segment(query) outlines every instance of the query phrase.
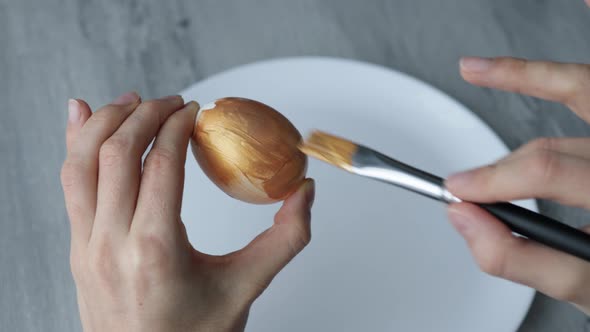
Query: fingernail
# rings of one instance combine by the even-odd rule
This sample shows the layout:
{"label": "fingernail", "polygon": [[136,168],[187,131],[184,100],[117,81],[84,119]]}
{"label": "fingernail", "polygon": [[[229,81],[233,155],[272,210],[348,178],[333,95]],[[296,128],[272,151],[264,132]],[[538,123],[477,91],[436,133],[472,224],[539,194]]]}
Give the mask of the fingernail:
{"label": "fingernail", "polygon": [[181,100],[182,98],[182,96],[178,95],[169,95],[171,96],[167,96],[160,98],[161,100],[172,101],[180,98]]}
{"label": "fingernail", "polygon": [[448,213],[450,221],[454,228],[463,236],[467,236],[469,232],[471,224],[469,218],[461,212],[451,206],[449,209]]}
{"label": "fingernail", "polygon": [[191,101],[187,103],[186,103],[183,109],[187,111],[190,111],[201,108],[200,107],[200,105],[195,101]]}
{"label": "fingernail", "polygon": [[188,102],[185,105],[185,107],[188,107],[190,105],[191,107],[195,107],[200,108],[200,104],[196,101],[192,100]]}
{"label": "fingernail", "polygon": [[472,57],[464,57],[460,59],[460,68],[465,71],[474,72],[483,72],[489,70],[493,62],[490,58]]}
{"label": "fingernail", "polygon": [[312,179],[308,179],[305,184],[304,192],[305,196],[305,200],[309,210],[310,209],[311,209],[313,205],[315,198],[315,181]]}
{"label": "fingernail", "polygon": [[113,101],[112,104],[117,105],[126,105],[135,102],[139,99],[139,95],[135,92],[129,92],[120,96]]}
{"label": "fingernail", "polygon": [[473,177],[473,172],[471,171],[467,171],[463,172],[460,172],[452,175],[447,178],[444,185],[450,189],[463,187],[469,184],[471,181]]}
{"label": "fingernail", "polygon": [[81,112],[80,105],[78,101],[74,99],[69,99],[68,102],[68,122],[72,124],[79,122],[81,116]]}

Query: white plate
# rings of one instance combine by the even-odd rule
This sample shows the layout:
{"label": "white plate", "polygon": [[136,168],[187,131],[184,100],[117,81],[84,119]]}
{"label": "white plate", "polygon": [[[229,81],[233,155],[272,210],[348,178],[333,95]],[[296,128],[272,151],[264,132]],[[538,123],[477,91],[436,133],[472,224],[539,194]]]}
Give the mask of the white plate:
{"label": "white plate", "polygon": [[[448,331],[508,332],[516,330],[527,311],[534,293],[531,289],[488,276],[478,271],[464,243],[446,220],[445,205],[400,189],[361,178],[312,160],[307,174],[317,180],[317,198],[313,213],[311,244],[278,275],[269,288],[254,304],[247,327],[249,331]],[[183,97],[204,103],[221,97],[238,96],[258,100],[274,107],[288,117],[304,135],[310,130],[317,128],[341,135],[373,147],[398,159],[441,176],[447,176],[452,172],[490,162],[509,151],[488,127],[457,102],[435,89],[415,79],[383,67],[341,59],[305,57],[266,61],[244,66],[219,74],[194,85],[182,93]],[[206,178],[192,157],[188,160],[182,216],[191,241],[198,250],[213,254],[222,254],[241,248],[271,224],[278,205],[261,206],[242,203],[225,195]],[[534,202],[526,201],[522,205],[535,210]]]}

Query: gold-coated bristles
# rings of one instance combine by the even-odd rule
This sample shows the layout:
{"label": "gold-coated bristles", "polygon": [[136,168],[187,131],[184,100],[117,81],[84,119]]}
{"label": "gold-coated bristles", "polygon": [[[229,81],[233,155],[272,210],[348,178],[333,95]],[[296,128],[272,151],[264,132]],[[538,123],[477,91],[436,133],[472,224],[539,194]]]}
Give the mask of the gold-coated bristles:
{"label": "gold-coated bristles", "polygon": [[309,156],[349,171],[351,170],[353,156],[358,149],[358,146],[354,143],[342,138],[319,131],[313,131],[309,137],[299,145],[300,151]]}

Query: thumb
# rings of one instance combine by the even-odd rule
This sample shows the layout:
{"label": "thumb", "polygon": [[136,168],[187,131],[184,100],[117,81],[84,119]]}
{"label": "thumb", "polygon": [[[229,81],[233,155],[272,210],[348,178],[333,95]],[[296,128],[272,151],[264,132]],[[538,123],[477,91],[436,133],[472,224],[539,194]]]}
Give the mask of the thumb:
{"label": "thumb", "polygon": [[311,240],[311,232],[310,225],[311,215],[310,211],[315,195],[315,181],[307,178],[301,185],[296,192],[286,199],[282,206],[275,216],[274,225],[259,235],[235,256],[234,266],[239,272],[240,278],[244,278],[248,283],[256,286],[259,292],[263,291],[273,279]]}
{"label": "thumb", "polygon": [[486,273],[532,287],[547,295],[560,300],[574,303],[590,309],[590,264],[578,258],[552,249],[527,239],[514,236],[506,226],[490,214],[473,204],[467,203],[457,203],[451,205],[448,212],[452,224],[465,239],[471,252],[481,269]]}

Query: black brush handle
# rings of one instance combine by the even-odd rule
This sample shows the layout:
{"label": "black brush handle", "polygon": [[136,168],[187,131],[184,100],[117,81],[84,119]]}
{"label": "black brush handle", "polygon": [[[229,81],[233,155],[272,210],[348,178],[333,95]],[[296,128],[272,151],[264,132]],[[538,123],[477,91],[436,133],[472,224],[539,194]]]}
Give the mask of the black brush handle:
{"label": "black brush handle", "polygon": [[[590,262],[590,235],[551,218],[507,202],[489,204],[475,203],[486,210],[499,219],[513,231],[534,241],[575,256]],[[422,195],[448,203],[453,202],[445,195],[441,195],[439,190],[432,191],[432,188],[444,188],[444,182],[442,178],[396,160],[360,145],[354,159],[362,164],[375,165],[386,170],[393,170],[393,175],[389,177],[384,177],[380,174],[374,178],[415,192]],[[399,181],[400,173],[414,181]],[[453,195],[445,189],[448,194]]]}
{"label": "black brush handle", "polygon": [[590,262],[590,235],[551,218],[510,203],[500,203],[486,204],[478,203],[478,205],[499,219],[505,224],[514,232],[540,243],[553,248],[573,255]]}

